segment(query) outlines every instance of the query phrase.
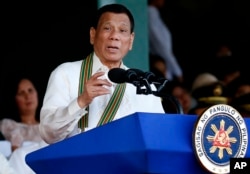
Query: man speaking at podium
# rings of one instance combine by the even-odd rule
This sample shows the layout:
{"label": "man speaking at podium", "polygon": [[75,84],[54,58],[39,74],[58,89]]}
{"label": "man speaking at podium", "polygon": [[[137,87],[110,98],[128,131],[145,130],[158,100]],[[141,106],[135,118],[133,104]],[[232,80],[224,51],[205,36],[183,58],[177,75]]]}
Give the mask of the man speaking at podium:
{"label": "man speaking at podium", "polygon": [[134,30],[134,19],[130,11],[124,6],[120,4],[110,4],[102,7],[97,11],[97,15],[93,24],[90,30],[90,42],[93,46],[93,51],[87,57],[82,60],[64,63],[58,66],[50,75],[40,115],[40,132],[43,139],[49,144],[60,141],[84,131],[88,130],[136,112],[143,112],[164,113],[160,98],[153,95],[137,95],[136,88],[133,84],[126,83],[116,84],[107,79],[107,74],[111,68],[129,69],[123,63],[123,58],[132,48],[135,35]]}

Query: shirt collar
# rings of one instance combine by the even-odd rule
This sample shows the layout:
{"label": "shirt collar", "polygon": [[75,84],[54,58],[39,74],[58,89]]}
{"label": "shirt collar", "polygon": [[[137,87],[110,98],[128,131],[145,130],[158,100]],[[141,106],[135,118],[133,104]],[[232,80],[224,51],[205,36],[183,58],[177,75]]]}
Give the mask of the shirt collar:
{"label": "shirt collar", "polygon": [[[100,57],[99,59],[95,53],[93,55],[93,65],[92,74],[93,74],[99,71],[103,71],[105,72],[109,71],[108,67],[102,64],[100,60]],[[124,69],[128,69],[123,63],[122,61],[120,68]]]}

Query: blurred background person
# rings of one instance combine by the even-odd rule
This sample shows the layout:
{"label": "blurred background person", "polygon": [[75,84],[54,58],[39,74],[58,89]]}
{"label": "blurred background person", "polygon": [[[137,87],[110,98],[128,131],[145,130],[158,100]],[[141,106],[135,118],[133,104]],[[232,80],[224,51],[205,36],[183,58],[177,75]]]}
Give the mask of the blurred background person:
{"label": "blurred background person", "polygon": [[37,89],[34,84],[34,80],[28,75],[20,73],[19,76],[17,75],[16,79],[12,79],[14,84],[8,89],[12,93],[8,96],[9,102],[8,102],[13,108],[11,114],[0,120],[0,129],[5,139],[10,142],[12,152],[9,158],[9,163],[14,170],[19,174],[32,174],[35,172],[26,164],[25,159],[26,154],[46,145],[42,139],[39,132],[39,115],[40,111],[39,98]]}
{"label": "blurred background person", "polygon": [[11,142],[12,150],[13,152],[17,148],[22,146],[25,142],[39,142],[43,140],[40,136],[38,127],[39,123],[39,115],[38,117],[39,112],[38,108],[39,104],[38,93],[32,81],[27,77],[21,77],[16,80],[14,86],[13,84],[13,89],[8,89],[14,92],[9,96],[10,102],[14,108],[13,109],[13,115],[7,116],[0,121],[0,129],[5,139]]}
{"label": "blurred background person", "polygon": [[210,61],[210,67],[214,67],[211,70],[212,73],[216,75],[216,77],[226,85],[227,85],[235,79],[239,77],[241,74],[242,69],[241,68],[239,58],[239,56],[235,55],[233,55],[231,49],[226,45],[220,45],[222,46],[217,49],[219,49],[216,53],[214,60]]}
{"label": "blurred background person", "polygon": [[197,103],[196,106],[189,111],[189,114],[194,114],[199,116],[208,108],[214,105],[219,104],[228,104],[229,100],[228,93],[226,87],[214,74],[207,72],[196,75],[198,76],[193,81],[191,92],[192,97],[196,100]]}
{"label": "blurred background person", "polygon": [[229,104],[233,107],[240,113],[242,117],[246,117],[250,118],[250,93],[247,93],[238,97],[233,98],[232,102]]}
{"label": "blurred background person", "polygon": [[224,43],[222,43],[218,45],[215,55],[217,59],[225,57],[229,57],[232,56],[232,50],[229,45],[230,44]]}
{"label": "blurred background person", "polygon": [[233,99],[241,96],[245,94],[250,93],[250,80],[248,76],[249,75],[243,72],[245,71],[242,71],[240,75],[241,76],[236,77],[227,84],[228,92],[230,94],[230,98],[232,98],[229,100],[233,100]]}
{"label": "blurred background person", "polygon": [[183,114],[188,114],[190,110],[196,106],[196,100],[194,100],[188,88],[183,82],[175,81],[170,81],[167,85],[167,91],[178,100],[183,110]]}
{"label": "blurred background person", "polygon": [[183,81],[183,74],[182,69],[177,60],[173,52],[172,43],[172,36],[170,31],[167,26],[164,22],[161,17],[160,10],[164,6],[165,0],[148,0],[148,11],[149,39],[149,52],[154,55],[157,55],[161,57],[165,60],[167,66],[166,70],[165,75],[168,80],[172,80],[176,79],[179,81]]}
{"label": "blurred background person", "polygon": [[167,66],[165,61],[161,56],[150,54],[149,56],[150,62],[149,60],[150,66],[150,71],[154,73],[157,77],[167,78],[166,71],[167,73]]}
{"label": "blurred background person", "polygon": [[240,76],[232,81],[228,86],[231,95],[231,99],[229,104],[235,108],[243,117],[250,117],[250,80],[248,76],[249,75],[242,72]]}
{"label": "blurred background person", "polygon": [[[187,86],[185,85],[183,81],[179,81],[175,79],[172,80],[169,80],[164,89],[160,91],[168,96],[169,97],[162,98],[162,104],[164,108],[166,113],[178,113],[178,109],[174,101],[172,101],[176,99],[178,103],[179,101],[179,106],[182,107],[183,113],[183,114],[187,114],[190,109],[195,106],[195,101],[192,97],[189,91]],[[157,55],[150,54],[149,59],[150,57],[150,71],[155,74],[156,78],[167,78],[167,73],[166,75],[167,69],[167,65],[165,61],[161,56]]]}

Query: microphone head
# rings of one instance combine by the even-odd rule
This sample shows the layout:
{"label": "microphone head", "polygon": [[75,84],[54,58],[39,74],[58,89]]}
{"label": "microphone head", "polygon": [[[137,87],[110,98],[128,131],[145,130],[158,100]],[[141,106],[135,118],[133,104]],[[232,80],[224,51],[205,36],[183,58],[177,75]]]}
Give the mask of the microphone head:
{"label": "microphone head", "polygon": [[119,68],[112,68],[114,69],[110,69],[108,73],[108,77],[112,82],[117,83],[126,83],[124,82],[130,83],[134,83],[139,82],[141,77],[143,76],[144,72],[140,70],[136,69],[130,69],[126,70]]}
{"label": "microphone head", "polygon": [[119,83],[118,84],[126,82],[126,70],[119,68],[114,68],[110,69],[108,73],[108,77],[110,80],[111,81],[115,83]]}

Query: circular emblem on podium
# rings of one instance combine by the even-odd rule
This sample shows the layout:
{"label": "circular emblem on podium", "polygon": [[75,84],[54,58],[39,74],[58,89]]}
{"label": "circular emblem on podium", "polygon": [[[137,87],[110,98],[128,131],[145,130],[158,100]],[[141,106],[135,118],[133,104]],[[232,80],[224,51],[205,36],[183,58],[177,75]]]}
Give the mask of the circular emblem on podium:
{"label": "circular emblem on podium", "polygon": [[194,129],[192,138],[194,151],[197,158],[199,162],[202,166],[206,170],[212,173],[223,174],[230,173],[230,158],[244,158],[247,150],[248,142],[248,136],[247,127],[244,120],[238,111],[232,107],[228,105],[224,104],[218,104],[209,108],[198,118]]}

